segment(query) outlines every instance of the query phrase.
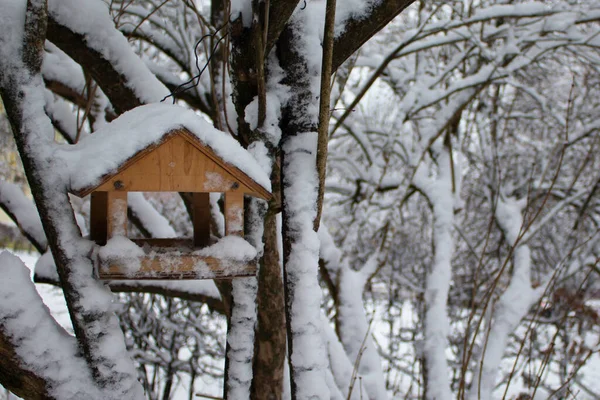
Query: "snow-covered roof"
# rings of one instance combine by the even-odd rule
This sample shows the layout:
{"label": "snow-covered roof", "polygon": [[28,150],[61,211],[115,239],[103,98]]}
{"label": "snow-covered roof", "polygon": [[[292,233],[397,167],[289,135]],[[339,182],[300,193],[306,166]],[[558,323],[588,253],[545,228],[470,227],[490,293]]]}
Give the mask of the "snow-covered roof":
{"label": "snow-covered roof", "polygon": [[216,129],[207,121],[192,111],[176,105],[159,103],[141,106],[125,113],[93,133],[84,137],[75,145],[69,146],[62,155],[69,166],[70,189],[75,193],[99,185],[106,176],[116,173],[123,164],[144,149],[159,142],[168,134],[178,129],[185,128],[204,145],[208,147],[225,162],[237,168],[269,192],[271,188],[269,177],[253,156],[228,134]]}

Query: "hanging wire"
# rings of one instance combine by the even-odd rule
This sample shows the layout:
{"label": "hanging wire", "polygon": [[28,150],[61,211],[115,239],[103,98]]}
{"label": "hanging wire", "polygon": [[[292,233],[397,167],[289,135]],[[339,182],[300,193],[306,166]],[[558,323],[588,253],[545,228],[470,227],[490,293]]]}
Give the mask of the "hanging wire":
{"label": "hanging wire", "polygon": [[161,101],[162,102],[171,97],[173,98],[173,105],[175,102],[175,96],[178,94],[190,89],[198,86],[200,82],[200,79],[203,73],[209,65],[212,58],[221,42],[228,36],[228,32],[222,35],[217,41],[211,51],[206,62],[202,68],[200,68],[200,63],[199,59],[198,48],[206,38],[213,38],[222,30],[227,26],[228,22],[225,23],[225,24],[218,28],[215,32],[204,35],[197,41],[194,47],[195,64],[199,73],[177,87],[168,95],[164,97]]}

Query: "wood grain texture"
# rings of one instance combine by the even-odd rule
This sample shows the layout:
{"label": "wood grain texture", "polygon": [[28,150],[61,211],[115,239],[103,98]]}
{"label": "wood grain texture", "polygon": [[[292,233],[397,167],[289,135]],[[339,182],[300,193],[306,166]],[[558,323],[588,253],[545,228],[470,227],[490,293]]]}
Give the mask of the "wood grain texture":
{"label": "wood grain texture", "polygon": [[140,151],[121,164],[117,172],[103,177],[100,184],[72,192],[78,196],[82,197],[95,191],[135,191],[158,192],[220,192],[237,191],[268,200],[272,197],[271,193],[253,180],[241,170],[224,161],[209,148],[200,142],[192,133],[183,128],[166,133],[161,141],[155,143]]}
{"label": "wood grain texture", "polygon": [[134,273],[128,273],[123,265],[113,262],[108,265],[101,262],[101,266],[99,270],[99,278],[105,280],[125,280],[129,279],[142,280],[151,279],[149,280],[164,279],[170,280],[177,279],[221,279],[248,276],[255,276],[257,269],[255,261],[243,262],[190,254],[170,255],[166,254],[151,255],[140,258],[140,268]]}
{"label": "wood grain texture", "polygon": [[250,189],[220,165],[202,154],[188,140],[177,134],[163,143],[159,147],[147,152],[133,164],[125,168],[98,187],[98,191],[113,191],[118,190],[148,192],[223,192],[232,191],[252,192]]}
{"label": "wood grain texture", "polygon": [[244,197],[243,193],[235,192],[227,192],[224,197],[225,203],[224,207],[225,211],[225,234],[230,235],[243,236],[244,234],[243,228],[244,218]]}
{"label": "wood grain texture", "polygon": [[107,192],[107,204],[106,211],[107,215],[106,220],[106,226],[107,240],[115,236],[127,236],[127,192]]}

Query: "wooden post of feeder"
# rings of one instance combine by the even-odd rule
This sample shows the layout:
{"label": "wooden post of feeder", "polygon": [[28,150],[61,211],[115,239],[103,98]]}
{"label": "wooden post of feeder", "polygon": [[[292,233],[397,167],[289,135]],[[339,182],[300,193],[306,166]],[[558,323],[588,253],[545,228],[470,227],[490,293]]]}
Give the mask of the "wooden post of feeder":
{"label": "wooden post of feeder", "polygon": [[107,208],[106,206],[107,214],[107,240],[115,236],[127,236],[127,192],[123,191],[112,191],[107,193]]}
{"label": "wooden post of feeder", "polygon": [[94,192],[91,194],[90,205],[90,239],[100,245],[105,245],[107,240],[107,203],[108,199],[107,192]]}
{"label": "wooden post of feeder", "polygon": [[224,210],[225,208],[225,234],[229,235],[244,236],[243,226],[244,220],[243,216],[244,204],[244,196],[243,192],[230,191],[225,193]]}
{"label": "wooden post of feeder", "polygon": [[205,247],[210,245],[210,223],[211,219],[210,202],[210,193],[193,193],[192,198],[192,204],[193,208],[192,217],[193,217],[194,247]]}

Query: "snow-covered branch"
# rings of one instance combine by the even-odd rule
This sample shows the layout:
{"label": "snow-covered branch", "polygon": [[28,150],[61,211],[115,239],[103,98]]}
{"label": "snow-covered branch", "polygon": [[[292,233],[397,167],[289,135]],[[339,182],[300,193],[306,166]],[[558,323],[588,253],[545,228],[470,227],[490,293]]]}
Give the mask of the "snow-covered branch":
{"label": "snow-covered branch", "polygon": [[0,256],[0,272],[2,276],[0,283],[0,381],[7,389],[24,398],[73,399],[106,399],[96,387],[85,361],[80,355],[77,343],[51,316],[31,281],[28,268],[16,256],[4,251]]}
{"label": "snow-covered branch", "polygon": [[116,111],[120,113],[142,104],[161,101],[169,92],[148,69],[140,58],[136,56],[126,39],[116,28],[105,3],[99,0],[72,1],[68,0],[49,0],[48,5],[48,39],[86,69],[108,97]]}
{"label": "snow-covered branch", "polygon": [[44,252],[47,246],[47,242],[37,210],[31,200],[27,198],[21,189],[15,184],[3,181],[0,181],[0,206],[17,225],[26,238],[31,242],[40,253]]}

